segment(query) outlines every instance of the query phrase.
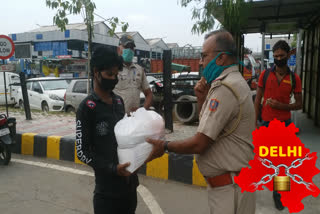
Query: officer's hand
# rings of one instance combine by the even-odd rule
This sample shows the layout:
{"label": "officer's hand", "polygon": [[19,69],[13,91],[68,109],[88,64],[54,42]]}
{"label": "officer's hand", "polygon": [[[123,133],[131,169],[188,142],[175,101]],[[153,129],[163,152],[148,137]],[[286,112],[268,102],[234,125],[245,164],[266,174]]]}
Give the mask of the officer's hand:
{"label": "officer's hand", "polygon": [[154,159],[161,157],[164,153],[164,142],[166,142],[162,140],[148,139],[150,138],[146,139],[147,142],[153,145],[153,149],[149,156],[145,162],[146,163],[152,161]]}
{"label": "officer's hand", "polygon": [[204,101],[209,91],[210,87],[206,82],[205,78],[203,77],[201,77],[201,78],[197,83],[194,88],[195,94],[199,100],[200,100]]}
{"label": "officer's hand", "polygon": [[120,176],[126,176],[126,177],[131,175],[131,173],[125,169],[129,166],[130,166],[130,162],[128,162],[123,164],[118,164],[117,167],[117,175]]}

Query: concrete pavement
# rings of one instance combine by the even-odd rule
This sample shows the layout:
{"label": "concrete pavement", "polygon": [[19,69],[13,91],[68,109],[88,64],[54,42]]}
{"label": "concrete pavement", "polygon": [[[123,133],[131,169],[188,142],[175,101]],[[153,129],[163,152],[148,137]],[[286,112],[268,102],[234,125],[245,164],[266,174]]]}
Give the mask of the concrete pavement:
{"label": "concrete pavement", "polygon": [[[93,178],[88,176],[70,175],[67,173],[56,172],[51,169],[42,169],[13,162],[9,167],[0,167],[0,207],[1,213],[9,214],[14,213],[46,213],[92,213],[92,200]],[[145,186],[152,194],[160,206],[164,213],[208,213],[206,193],[204,188],[184,184],[167,180],[155,179],[140,175],[141,184]],[[9,113],[13,116],[17,117],[17,128],[20,132],[24,131],[33,132],[44,134],[74,137],[74,115],[70,114],[55,114],[33,113],[34,120],[30,121],[26,121],[23,113]],[[313,127],[313,122],[307,118],[305,114],[298,113],[298,118],[299,122],[298,127],[302,129],[298,136],[304,144],[314,152],[320,152],[320,128]],[[274,207],[271,192],[266,190],[257,193],[257,214],[269,214],[288,213],[287,209],[279,213]],[[187,126],[175,122],[174,127],[175,132],[171,133],[166,136],[168,140],[181,139],[192,136],[196,131],[197,126]],[[320,197],[314,198],[311,196],[302,200],[306,208],[301,213],[309,214],[320,213]],[[23,159],[30,159],[44,162],[49,161],[59,165],[72,167],[90,171],[89,167],[69,162],[23,156],[17,155],[16,157]],[[150,213],[149,207],[145,204],[143,198],[139,195],[139,204],[137,213]],[[320,175],[314,176],[314,183],[320,187]],[[81,186],[85,186],[85,190],[77,191]],[[320,169],[319,157],[316,165]],[[65,193],[66,190],[71,193]]]}
{"label": "concrete pavement", "polygon": [[[2,214],[54,214],[58,213],[69,214],[82,214],[93,213],[92,202],[92,197],[94,185],[94,177],[89,175],[81,175],[73,173],[74,170],[84,171],[89,174],[93,172],[90,167],[65,161],[61,161],[14,154],[13,159],[9,166],[0,166],[0,209]],[[147,189],[151,194],[151,198],[147,195],[143,193],[138,194],[138,201],[137,214],[156,214],[161,213],[152,206],[153,201],[158,204],[161,209],[163,214],[202,214],[209,213],[209,209],[207,203],[207,194],[205,188],[181,183],[168,180],[167,181],[139,175],[141,185]],[[283,211],[278,211],[274,208],[271,191],[264,190],[257,193],[257,205],[256,214],[285,214],[289,213],[287,209]],[[303,201],[306,209],[299,213],[305,214],[313,214],[320,213],[320,198],[307,197]],[[47,168],[41,167],[19,162],[20,161],[50,164],[61,168],[68,171],[61,171],[57,169]],[[316,185],[320,186],[320,176],[318,175],[313,179]],[[320,164],[319,159],[317,163],[318,169]]]}

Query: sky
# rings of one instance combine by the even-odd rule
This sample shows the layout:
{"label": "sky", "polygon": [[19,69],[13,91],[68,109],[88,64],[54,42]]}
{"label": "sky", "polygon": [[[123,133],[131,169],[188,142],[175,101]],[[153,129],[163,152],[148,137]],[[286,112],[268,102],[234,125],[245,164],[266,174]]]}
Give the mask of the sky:
{"label": "sky", "polygon": [[[161,38],[167,43],[178,43],[180,47],[189,44],[196,46],[202,46],[204,35],[192,34],[191,29],[195,22],[192,18],[192,5],[186,8],[181,6],[180,0],[93,0],[96,5],[95,13],[105,18],[113,17],[117,17],[122,21],[129,22],[129,27],[127,31],[138,31],[145,39],[152,38]],[[29,31],[45,25],[52,25],[55,11],[46,7],[45,0],[1,0],[0,27],[0,34],[4,34],[19,33]],[[255,52],[261,49],[261,35],[259,39],[259,34],[245,35],[245,46]],[[68,16],[70,23],[76,23],[83,22],[82,15],[72,16]],[[103,21],[97,15],[94,21]],[[121,32],[121,29],[116,30]]]}

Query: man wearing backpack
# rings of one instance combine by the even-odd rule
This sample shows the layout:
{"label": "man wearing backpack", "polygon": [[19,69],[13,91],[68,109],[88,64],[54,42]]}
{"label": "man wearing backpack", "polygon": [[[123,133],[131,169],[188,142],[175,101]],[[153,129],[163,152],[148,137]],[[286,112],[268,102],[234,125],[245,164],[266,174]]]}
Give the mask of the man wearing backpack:
{"label": "man wearing backpack", "polygon": [[[290,111],[302,109],[302,92],[301,81],[298,75],[290,71],[289,67],[286,65],[289,58],[290,47],[286,41],[280,40],[273,47],[273,54],[275,66],[262,72],[259,78],[257,93],[255,101],[256,123],[256,127],[258,127],[258,118],[260,114],[262,119],[261,124],[263,126],[268,126],[273,119],[277,119],[284,122],[287,127],[291,122],[291,115]],[[280,200],[280,194],[274,191],[273,196],[277,210],[283,210],[284,208]],[[292,93],[294,96],[295,103],[290,103]],[[261,108],[261,102],[263,96],[263,102]]]}

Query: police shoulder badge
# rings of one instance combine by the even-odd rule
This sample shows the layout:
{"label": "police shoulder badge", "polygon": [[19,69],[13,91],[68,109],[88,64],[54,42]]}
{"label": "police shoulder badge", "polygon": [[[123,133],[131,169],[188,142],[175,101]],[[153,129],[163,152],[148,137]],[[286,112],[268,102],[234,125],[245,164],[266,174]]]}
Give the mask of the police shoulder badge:
{"label": "police shoulder badge", "polygon": [[210,103],[209,108],[210,111],[215,112],[217,109],[219,105],[219,101],[216,99],[211,99]]}
{"label": "police shoulder badge", "polygon": [[91,100],[87,100],[86,104],[89,108],[94,109],[96,107],[96,103],[95,102]]}
{"label": "police shoulder badge", "polygon": [[119,98],[116,99],[117,104],[122,105],[121,99]]}

